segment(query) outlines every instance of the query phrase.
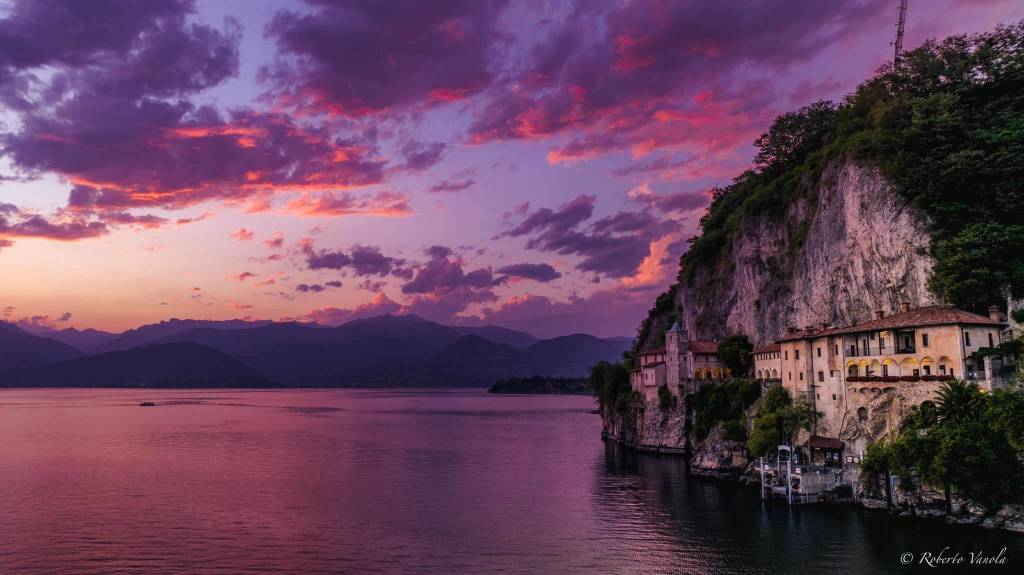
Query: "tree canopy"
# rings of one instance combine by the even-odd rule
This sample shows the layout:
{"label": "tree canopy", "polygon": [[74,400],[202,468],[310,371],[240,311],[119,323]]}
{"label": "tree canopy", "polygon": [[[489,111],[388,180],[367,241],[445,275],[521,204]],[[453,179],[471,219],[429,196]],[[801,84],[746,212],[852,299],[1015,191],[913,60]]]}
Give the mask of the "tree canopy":
{"label": "tree canopy", "polygon": [[876,480],[885,471],[938,488],[949,486],[954,493],[991,510],[1005,503],[1024,503],[1024,398],[1019,391],[1003,389],[983,394],[976,384],[959,381],[945,383],[934,404],[926,402],[915,409],[905,421],[899,432],[887,439],[870,446],[862,463],[862,469],[868,477]]}
{"label": "tree canopy", "polygon": [[753,364],[753,358],[752,356],[753,346],[747,336],[743,334],[739,334],[726,337],[719,344],[717,350],[717,355],[720,361],[724,363],[731,371],[733,376],[738,377],[746,377]]}
{"label": "tree canopy", "polygon": [[[897,67],[886,66],[837,105],[820,102],[780,116],[757,141],[756,169],[742,173],[728,186],[715,190],[713,200],[701,223],[701,232],[681,259],[680,281],[692,282],[695,269],[724,262],[745,218],[782,213],[795,198],[813,196],[826,164],[837,159],[864,160],[878,167],[929,225],[936,264],[931,289],[949,303],[977,311],[1003,299],[1003,289],[1009,286],[1017,297],[1024,295],[1024,138],[1024,22],[976,35],[961,35],[927,43],[905,54]],[[790,250],[798,250],[802,241],[801,226],[790,226]]]}

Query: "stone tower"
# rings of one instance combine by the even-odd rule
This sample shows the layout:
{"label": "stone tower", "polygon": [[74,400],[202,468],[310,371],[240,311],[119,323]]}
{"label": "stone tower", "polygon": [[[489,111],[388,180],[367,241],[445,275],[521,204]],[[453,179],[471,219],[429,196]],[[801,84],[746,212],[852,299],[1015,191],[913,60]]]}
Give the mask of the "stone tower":
{"label": "stone tower", "polygon": [[669,389],[672,393],[678,395],[680,392],[680,384],[682,381],[682,342],[686,338],[677,320],[666,333],[666,382]]}

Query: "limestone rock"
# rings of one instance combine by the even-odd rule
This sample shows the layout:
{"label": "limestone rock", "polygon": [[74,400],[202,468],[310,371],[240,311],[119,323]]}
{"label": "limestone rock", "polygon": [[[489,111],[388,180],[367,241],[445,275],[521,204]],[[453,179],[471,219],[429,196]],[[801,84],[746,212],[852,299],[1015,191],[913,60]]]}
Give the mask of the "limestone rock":
{"label": "limestone rock", "polygon": [[726,260],[706,269],[695,270],[693,285],[682,285],[676,294],[683,327],[696,339],[716,339],[732,333],[744,332],[758,343],[770,342],[784,334],[787,325],[802,326],[822,324],[843,325],[869,320],[877,309],[892,311],[904,300],[916,306],[938,303],[927,287],[933,264],[929,254],[930,240],[927,217],[910,207],[876,168],[850,160],[835,162],[828,166],[813,193],[791,202],[782,216],[756,216],[745,222]]}

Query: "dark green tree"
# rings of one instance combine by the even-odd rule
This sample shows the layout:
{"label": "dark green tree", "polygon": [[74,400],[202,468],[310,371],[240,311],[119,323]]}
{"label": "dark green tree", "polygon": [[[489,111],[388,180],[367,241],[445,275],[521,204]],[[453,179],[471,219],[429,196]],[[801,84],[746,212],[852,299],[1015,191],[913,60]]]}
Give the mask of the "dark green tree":
{"label": "dark green tree", "polygon": [[747,336],[742,334],[728,336],[719,343],[717,350],[718,358],[731,370],[733,377],[746,377],[753,363],[752,353],[753,347]]}
{"label": "dark green tree", "polygon": [[609,410],[622,413],[626,411],[633,394],[629,380],[629,372],[627,368],[620,364],[603,361],[592,366],[587,382],[593,392],[601,410]]}
{"label": "dark green tree", "polygon": [[945,383],[939,393],[933,409],[926,403],[914,410],[897,433],[886,440],[869,447],[862,468],[867,477],[877,479],[887,470],[902,477],[915,478],[926,485],[942,488],[992,510],[1003,504],[1024,502],[1024,398],[1019,391],[999,390],[992,393],[982,393],[975,384],[961,381]]}
{"label": "dark green tree", "polygon": [[823,147],[831,137],[834,129],[836,114],[836,105],[828,101],[820,101],[791,112],[782,114],[775,119],[767,132],[753,142],[758,149],[754,164],[761,169],[782,170],[801,162],[808,152]]}
{"label": "dark green tree", "polygon": [[1017,287],[1014,295],[1019,296],[1024,288],[1024,225],[1002,225],[994,223],[976,223],[969,225],[952,237],[938,242],[935,247],[936,264],[931,282],[931,288],[945,300],[955,302],[968,309],[983,311],[992,303],[1002,300],[1003,290],[1011,286]]}

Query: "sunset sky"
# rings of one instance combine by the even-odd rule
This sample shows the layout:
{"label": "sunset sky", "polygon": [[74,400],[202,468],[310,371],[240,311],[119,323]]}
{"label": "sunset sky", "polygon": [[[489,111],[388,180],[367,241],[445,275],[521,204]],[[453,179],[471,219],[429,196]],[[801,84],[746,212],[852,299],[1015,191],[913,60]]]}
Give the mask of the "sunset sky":
{"label": "sunset sky", "polygon": [[[547,337],[575,332],[630,336],[656,295],[672,283],[686,239],[694,234],[712,186],[725,183],[751,163],[753,141],[777,114],[817,100],[839,98],[891,58],[897,0],[799,1],[377,1],[166,0],[69,2],[0,0],[0,320],[119,330],[168,318],[249,318],[337,323],[380,313],[412,313],[449,324],[494,323]],[[910,49],[929,37],[981,31],[1024,18],[1020,1],[911,0],[905,46]]]}

